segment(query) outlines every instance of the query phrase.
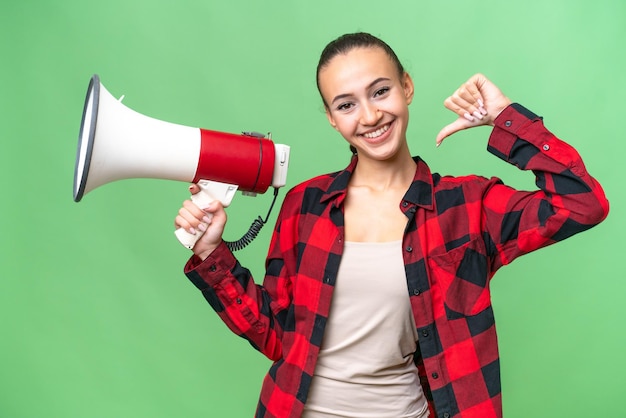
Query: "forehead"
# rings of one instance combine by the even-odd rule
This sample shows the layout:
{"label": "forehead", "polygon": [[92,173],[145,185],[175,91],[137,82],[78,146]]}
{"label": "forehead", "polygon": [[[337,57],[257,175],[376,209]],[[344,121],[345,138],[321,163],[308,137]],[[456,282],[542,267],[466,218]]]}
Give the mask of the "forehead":
{"label": "forehead", "polygon": [[361,86],[366,86],[373,80],[380,78],[388,78],[394,80],[398,79],[398,71],[396,66],[386,52],[381,47],[369,47],[365,48],[356,48],[351,50],[344,54],[337,55],[330,60],[325,67],[320,70],[319,79],[321,89],[325,97],[343,92],[337,90],[346,90],[357,89]]}

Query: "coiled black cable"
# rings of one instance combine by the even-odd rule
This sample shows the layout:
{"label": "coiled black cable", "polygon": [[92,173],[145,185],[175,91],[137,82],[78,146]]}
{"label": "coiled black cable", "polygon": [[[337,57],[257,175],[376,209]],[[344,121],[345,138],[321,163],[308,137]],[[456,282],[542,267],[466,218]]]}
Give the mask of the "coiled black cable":
{"label": "coiled black cable", "polygon": [[265,220],[264,220],[259,216],[254,220],[248,230],[241,238],[236,241],[225,241],[225,243],[229,249],[233,252],[238,251],[244,248],[252,242],[258,235],[263,226],[267,223],[268,219],[276,201],[278,193],[278,188],[274,188],[274,196],[271,204],[267,214]]}

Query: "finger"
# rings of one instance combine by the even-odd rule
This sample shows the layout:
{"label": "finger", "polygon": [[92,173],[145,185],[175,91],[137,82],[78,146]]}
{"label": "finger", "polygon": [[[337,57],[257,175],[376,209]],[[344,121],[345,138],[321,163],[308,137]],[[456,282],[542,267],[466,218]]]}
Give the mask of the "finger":
{"label": "finger", "polygon": [[177,216],[175,222],[177,226],[185,228],[191,233],[195,233],[192,229],[199,229],[204,231],[208,225],[212,222],[213,214],[208,214],[199,208],[192,201],[188,200],[183,203],[183,207],[180,208]]}
{"label": "finger", "polygon": [[215,214],[221,211],[223,211],[223,206],[220,200],[214,200],[204,207],[202,209],[205,213],[210,214]]}
{"label": "finger", "polygon": [[449,97],[444,103],[445,107],[454,112],[461,117],[463,117],[472,123],[476,120],[482,120],[486,112],[481,111],[481,106],[477,103],[465,100],[466,99],[455,94],[455,95]]}
{"label": "finger", "polygon": [[191,200],[185,200],[183,203],[182,209],[184,209],[190,213],[193,217],[200,219],[204,216],[205,213],[206,212]]}
{"label": "finger", "polygon": [[469,101],[473,102],[477,102],[478,100],[482,100],[482,95],[480,91],[480,88],[484,82],[483,77],[477,74],[473,76],[465,83],[463,85],[461,89],[464,98]]}
{"label": "finger", "polygon": [[471,109],[467,109],[470,114],[474,114],[476,112],[483,115],[487,113],[484,103],[485,101],[483,95],[482,88],[488,80],[481,74],[475,74],[456,91],[453,96],[468,103]]}
{"label": "finger", "polygon": [[196,234],[196,230],[194,226],[188,221],[186,217],[180,214],[176,216],[175,221],[175,229],[177,229],[181,228],[192,234]]}
{"label": "finger", "polygon": [[444,127],[438,134],[436,138],[436,145],[440,146],[444,139],[453,134],[457,132],[468,128],[474,125],[469,121],[461,117]]}
{"label": "finger", "polygon": [[189,190],[192,195],[198,193],[200,191],[200,187],[196,184],[194,183],[189,186]]}
{"label": "finger", "polygon": [[486,81],[484,77],[474,76],[473,77],[456,90],[450,98],[451,101],[456,102],[456,104],[464,108],[468,113],[473,114],[480,118],[480,115],[486,114],[486,110],[484,107],[484,99],[481,87]]}
{"label": "finger", "polygon": [[478,73],[471,77],[466,84],[468,92],[472,97],[474,101],[478,107],[478,111],[484,115],[486,115],[488,112],[485,106],[485,98],[483,95],[483,88],[488,81],[488,79],[482,74]]}

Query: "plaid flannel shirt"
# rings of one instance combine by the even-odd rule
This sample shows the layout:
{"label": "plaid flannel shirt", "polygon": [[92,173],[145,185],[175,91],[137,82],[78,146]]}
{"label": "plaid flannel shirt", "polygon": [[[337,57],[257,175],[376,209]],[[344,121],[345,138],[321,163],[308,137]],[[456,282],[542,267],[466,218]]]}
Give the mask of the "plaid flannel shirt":
{"label": "plaid flannel shirt", "polygon": [[[415,358],[433,417],[489,418],[502,416],[499,358],[489,284],[496,270],[521,255],[564,239],[598,223],[608,215],[608,203],[601,187],[588,173],[578,153],[547,130],[541,118],[516,103],[499,114],[489,140],[488,150],[505,161],[535,173],[538,190],[532,192],[516,190],[503,184],[499,179],[476,176],[454,177],[432,174],[426,164],[418,157],[415,177],[398,208],[407,216],[407,226],[403,239],[403,253],[407,282],[407,288],[419,337],[419,348]],[[295,187],[286,195],[273,234],[266,263],[266,275],[262,286],[255,284],[250,274],[223,244],[203,262],[193,255],[185,267],[185,273],[231,330],[245,339],[274,362],[264,380],[256,417],[297,417],[301,415],[315,368],[343,249],[344,223],[342,206],[350,177],[358,161],[355,157],[344,171],[317,177]]]}

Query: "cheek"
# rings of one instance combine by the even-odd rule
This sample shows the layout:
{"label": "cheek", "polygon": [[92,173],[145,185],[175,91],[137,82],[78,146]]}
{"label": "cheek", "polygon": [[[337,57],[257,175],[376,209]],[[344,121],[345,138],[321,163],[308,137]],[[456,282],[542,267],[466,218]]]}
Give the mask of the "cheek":
{"label": "cheek", "polygon": [[343,115],[339,114],[335,114],[328,112],[326,114],[330,124],[337,130],[341,130],[343,126],[345,126],[346,122],[345,118]]}
{"label": "cheek", "polygon": [[344,135],[351,135],[353,132],[355,128],[355,124],[352,119],[348,118],[336,118],[335,121],[335,129],[337,130]]}
{"label": "cheek", "polygon": [[396,115],[408,118],[409,110],[409,106],[412,100],[411,99],[406,97],[402,97],[396,102],[397,104],[395,107],[394,112]]}

